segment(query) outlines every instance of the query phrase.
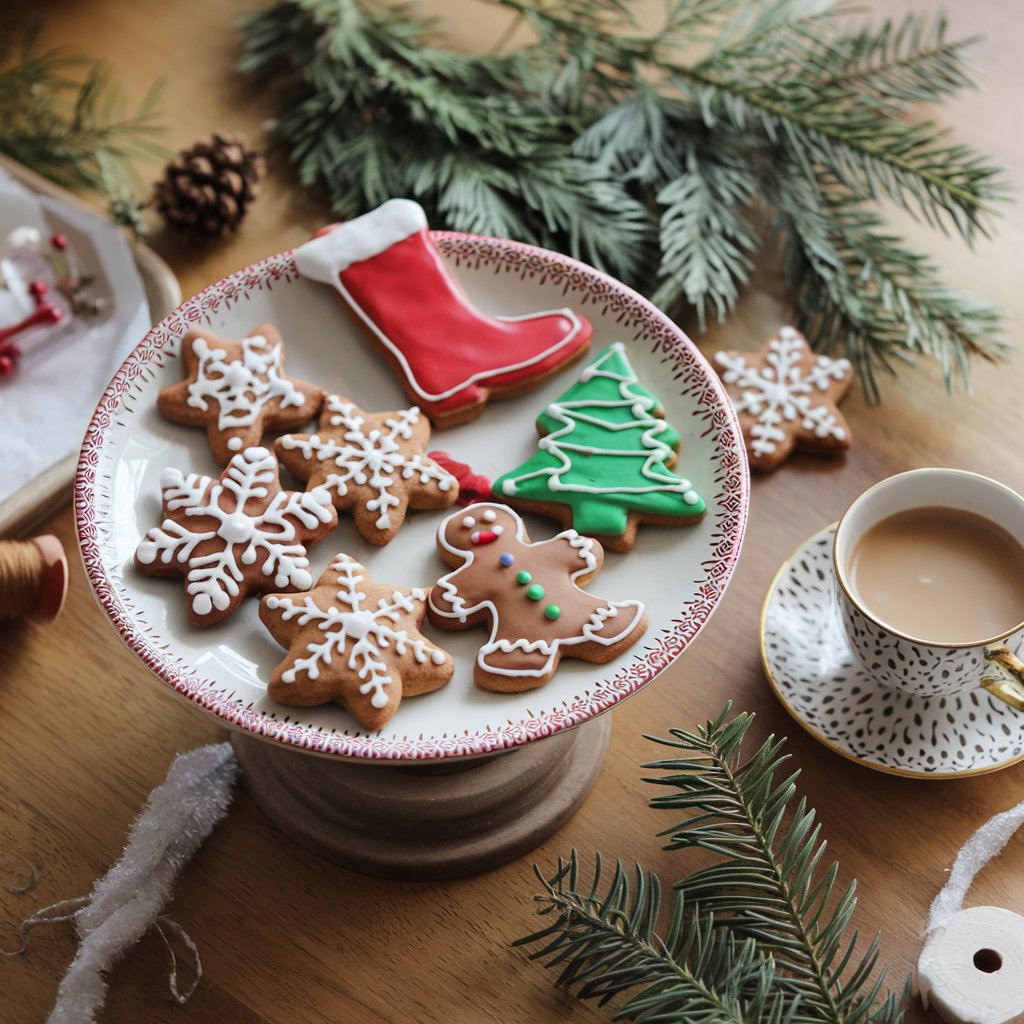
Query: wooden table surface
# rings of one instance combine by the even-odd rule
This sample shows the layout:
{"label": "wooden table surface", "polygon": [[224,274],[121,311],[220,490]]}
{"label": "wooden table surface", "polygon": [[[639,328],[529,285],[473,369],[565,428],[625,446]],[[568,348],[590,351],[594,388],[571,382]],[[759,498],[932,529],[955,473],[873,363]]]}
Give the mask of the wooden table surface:
{"label": "wooden table surface", "polygon": [[[740,566],[722,605],[693,647],[655,683],[614,711],[611,751],[599,780],[575,818],[533,854],[483,876],[442,884],[397,883],[366,878],[323,862],[278,833],[241,789],[228,816],[184,872],[167,913],[185,928],[201,950],[204,979],[190,1002],[179,1009],[168,996],[166,954],[159,939],[148,934],[112,972],[103,1022],[165,1022],[500,1021],[506,1024],[609,1020],[612,1015],[554,990],[552,976],[509,944],[533,928],[534,861],[548,868],[571,849],[641,861],[669,881],[689,870],[685,856],[663,852],[655,832],[671,823],[646,805],[652,793],[639,766],[659,753],[643,736],[703,722],[728,700],[758,714],[752,735],[783,734],[803,791],[817,809],[843,880],[859,879],[857,923],[862,935],[882,931],[882,954],[897,988],[916,961],[927,910],[957,849],[980,823],[1024,797],[1024,764],[990,775],[950,781],[922,781],[886,776],[842,759],[797,727],[773,697],[759,666],[758,621],[764,595],[779,565],[803,539],[837,517],[863,488],[896,471],[935,464],[976,470],[1024,491],[1022,374],[1019,361],[1005,367],[975,366],[973,395],[946,395],[934,366],[921,366],[884,385],[884,405],[871,408],[854,392],[843,402],[856,442],[845,461],[794,460],[775,475],[754,481],[748,533]],[[0,885],[15,886],[32,863],[39,883],[29,895],[0,894],[0,947],[13,947],[19,922],[35,908],[86,892],[120,855],[127,828],[177,753],[224,737],[226,732],[167,691],[120,644],[95,603],[75,557],[68,606],[56,627],[6,626],[0,634]],[[242,129],[258,140],[270,103],[231,71],[240,43],[231,25],[253,2],[40,0],[44,43],[63,43],[108,61],[129,100],[140,97],[157,76],[167,80],[162,109],[174,150],[219,129]],[[1001,0],[952,0],[949,6],[955,33],[985,37],[972,50],[983,86],[938,112],[959,137],[994,155],[1018,189],[1024,178],[1020,18]],[[264,192],[236,239],[203,252],[181,247],[158,235],[151,242],[179,276],[185,296],[259,258],[303,241],[328,215],[298,194],[288,170],[274,162]],[[974,250],[899,218],[899,229],[945,267],[952,282],[1011,310],[1010,335],[1019,341],[1024,242],[1020,209],[1011,207],[994,241],[980,241]],[[0,959],[0,1022],[42,1021],[77,945],[69,925],[34,932],[28,956]],[[701,339],[702,346],[754,347],[789,316],[777,277],[767,269],[727,324]],[[1019,882],[1024,839],[1016,839],[976,882],[967,900],[1024,910]],[[459,30],[468,44],[496,39],[501,30],[485,8],[458,0]],[[57,509],[45,527],[76,550],[71,509]],[[875,12],[891,14],[929,6],[904,0],[876,0]],[[147,182],[159,172],[156,161],[140,169]],[[911,1018],[929,1019],[914,1000]]]}

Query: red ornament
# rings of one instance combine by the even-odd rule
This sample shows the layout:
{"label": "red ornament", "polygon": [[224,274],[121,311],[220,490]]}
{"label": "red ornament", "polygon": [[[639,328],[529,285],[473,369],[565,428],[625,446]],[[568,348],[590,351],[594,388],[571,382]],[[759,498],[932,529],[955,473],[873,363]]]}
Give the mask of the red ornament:
{"label": "red ornament", "polygon": [[21,351],[18,346],[10,342],[0,344],[0,376],[5,378],[11,376],[14,372],[17,366],[17,362],[21,355]]}
{"label": "red ornament", "polygon": [[59,251],[63,251],[67,249],[68,244],[68,240],[65,234],[58,232],[51,235],[50,243],[53,248]]}
{"label": "red ornament", "polygon": [[457,503],[462,506],[466,506],[475,502],[491,500],[491,481],[485,476],[473,473],[470,466],[456,460],[449,454],[443,451],[430,451],[427,456],[436,462],[441,468],[455,476],[459,483],[459,491]]}

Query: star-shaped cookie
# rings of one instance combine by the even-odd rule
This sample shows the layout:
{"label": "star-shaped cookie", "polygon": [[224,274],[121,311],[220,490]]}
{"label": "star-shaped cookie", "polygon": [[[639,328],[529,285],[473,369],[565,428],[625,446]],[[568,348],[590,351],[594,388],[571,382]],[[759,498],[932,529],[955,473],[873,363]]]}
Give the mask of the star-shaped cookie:
{"label": "star-shaped cookie", "polygon": [[189,620],[194,626],[210,626],[232,615],[250,590],[263,593],[272,590],[306,590],[313,584],[305,546],[322,538],[337,525],[337,515],[328,493],[322,489],[306,492],[282,491],[277,461],[269,450],[256,447],[236,454],[219,479],[167,469],[160,476],[164,518],[161,525],[148,531],[135,552],[135,564],[142,572],[159,577],[185,577]]}
{"label": "star-shaped cookie", "polygon": [[752,470],[771,471],[795,450],[822,455],[837,455],[847,450],[851,441],[849,427],[836,406],[849,387],[853,377],[853,368],[847,359],[834,359],[814,353],[803,336],[792,327],[782,327],[759,352],[721,351],[715,357],[719,373],[739,418]]}
{"label": "star-shaped cookie", "polygon": [[430,423],[417,408],[369,414],[343,396],[328,395],[316,434],[288,434],[278,439],[274,447],[282,464],[300,479],[308,481],[308,487],[327,487],[338,510],[351,510],[357,530],[370,543],[380,546],[387,544],[402,526],[408,508],[435,509],[453,505],[459,493],[458,480],[424,453],[430,437]]}
{"label": "star-shaped cookie", "polygon": [[413,696],[437,690],[450,679],[455,669],[452,657],[428,641],[419,631],[426,609],[426,590],[374,582],[363,565],[344,554],[338,554],[310,592],[296,595],[270,594],[261,601],[260,617],[277,642],[288,648],[288,656],[274,669],[267,694],[280,703],[297,706],[311,706],[334,701],[347,708],[365,729],[378,730],[393,716],[403,696]]}
{"label": "star-shaped cookie", "polygon": [[324,392],[314,385],[286,376],[284,372],[284,343],[278,329],[265,322],[240,341],[224,340],[205,330],[192,330],[182,339],[181,348],[186,380],[161,390],[157,402],[160,412],[173,422],[206,427],[211,450],[220,465],[226,465],[234,454],[260,444],[265,430],[295,428],[307,423],[320,410]]}

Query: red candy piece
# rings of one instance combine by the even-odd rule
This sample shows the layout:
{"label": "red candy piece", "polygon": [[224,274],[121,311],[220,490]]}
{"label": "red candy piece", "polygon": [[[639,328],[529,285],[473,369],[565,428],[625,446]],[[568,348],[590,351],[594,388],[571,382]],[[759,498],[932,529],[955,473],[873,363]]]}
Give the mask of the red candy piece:
{"label": "red candy piece", "polygon": [[428,456],[445,470],[455,476],[459,484],[457,503],[463,507],[479,501],[490,500],[491,492],[491,481],[486,477],[480,474],[473,473],[469,465],[456,460],[445,451],[430,451]]}

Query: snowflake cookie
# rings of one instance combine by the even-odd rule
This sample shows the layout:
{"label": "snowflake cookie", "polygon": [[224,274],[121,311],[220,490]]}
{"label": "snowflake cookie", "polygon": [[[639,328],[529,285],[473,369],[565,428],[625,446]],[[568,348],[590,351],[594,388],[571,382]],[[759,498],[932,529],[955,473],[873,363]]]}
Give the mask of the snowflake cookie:
{"label": "snowflake cookie", "polygon": [[430,423],[416,408],[369,414],[343,396],[328,395],[317,434],[288,434],[278,439],[274,447],[282,464],[310,487],[326,487],[339,510],[351,510],[356,527],[365,540],[379,546],[387,544],[402,526],[408,508],[435,509],[450,506],[456,501],[460,487],[456,478],[424,454],[430,435]]}
{"label": "snowflake cookie", "polygon": [[291,493],[280,488],[278,463],[269,450],[257,447],[235,454],[219,479],[193,474],[185,476],[176,468],[165,469],[160,480],[165,518],[161,526],[149,530],[135,552],[135,566],[148,575],[185,578],[189,621],[196,626],[210,626],[232,615],[249,591],[306,590],[313,584],[305,546],[322,538],[337,525],[337,513],[326,489]]}
{"label": "snowflake cookie", "polygon": [[721,378],[739,418],[752,470],[767,471],[775,469],[794,449],[814,454],[830,455],[844,453],[850,446],[850,431],[836,404],[848,390],[853,377],[852,365],[845,359],[834,359],[814,353],[803,336],[792,327],[782,327],[759,353],[721,351],[715,357]]}
{"label": "snowflake cookie", "polygon": [[284,345],[281,335],[273,325],[265,323],[255,328],[252,334],[238,341],[222,340],[206,330],[193,330],[182,339],[181,347],[186,379],[161,391],[158,396],[158,408],[167,419],[187,425],[206,427],[211,450],[220,465],[225,465],[238,452],[260,444],[265,430],[297,428],[310,421],[319,412],[324,392],[314,385],[284,375]]}
{"label": "snowflake cookie", "polygon": [[569,529],[548,540],[532,543],[518,514],[506,505],[479,502],[449,516],[439,527],[437,542],[441,558],[455,570],[440,578],[430,592],[428,612],[432,624],[452,631],[488,624],[491,634],[478,653],[474,675],[477,686],[497,692],[520,692],[539,687],[552,678],[561,657],[573,657],[594,663],[607,663],[640,638],[648,623],[643,605],[637,601],[611,602],[585,593],[579,586],[597,575],[604,557],[600,543]]}
{"label": "snowflake cookie", "polygon": [[425,639],[419,631],[426,609],[426,591],[374,582],[363,565],[344,554],[338,554],[310,592],[296,595],[270,594],[261,600],[260,617],[275,639],[289,650],[286,658],[273,672],[267,695],[280,703],[306,707],[334,701],[346,707],[365,729],[378,730],[393,716],[403,696],[413,696],[434,691],[447,683],[455,670],[452,657]]}

